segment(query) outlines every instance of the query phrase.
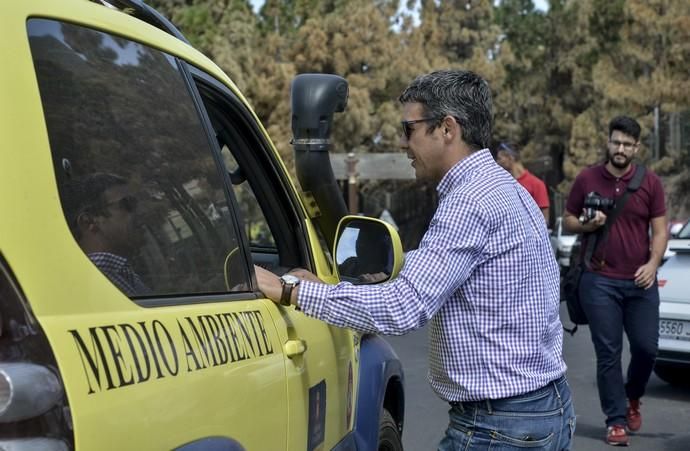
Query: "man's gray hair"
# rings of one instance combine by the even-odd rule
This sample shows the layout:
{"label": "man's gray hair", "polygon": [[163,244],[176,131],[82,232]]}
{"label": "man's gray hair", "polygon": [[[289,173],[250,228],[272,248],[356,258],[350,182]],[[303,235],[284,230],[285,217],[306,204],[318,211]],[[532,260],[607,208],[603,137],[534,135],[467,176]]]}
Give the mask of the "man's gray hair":
{"label": "man's gray hair", "polygon": [[491,93],[488,83],[480,76],[470,71],[454,70],[440,70],[416,78],[403,92],[398,99],[402,103],[419,103],[423,105],[426,111],[427,116],[438,119],[428,127],[427,133],[439,126],[445,116],[452,116],[458,121],[462,129],[462,140],[473,150],[488,148],[490,143],[492,127],[492,106]]}

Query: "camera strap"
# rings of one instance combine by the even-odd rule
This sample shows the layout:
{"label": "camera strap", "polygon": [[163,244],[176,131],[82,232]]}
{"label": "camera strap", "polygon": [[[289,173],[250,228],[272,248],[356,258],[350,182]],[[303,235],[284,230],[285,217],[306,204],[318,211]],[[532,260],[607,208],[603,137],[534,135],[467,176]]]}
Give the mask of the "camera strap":
{"label": "camera strap", "polygon": [[639,189],[644,178],[646,170],[644,166],[638,165],[635,168],[635,172],[623,195],[620,200],[616,202],[616,206],[612,212],[608,216],[603,228],[596,232],[589,234],[587,242],[587,246],[584,257],[584,263],[587,269],[591,270],[591,260],[595,250],[598,245],[606,241],[610,229],[627,202],[631,194]]}

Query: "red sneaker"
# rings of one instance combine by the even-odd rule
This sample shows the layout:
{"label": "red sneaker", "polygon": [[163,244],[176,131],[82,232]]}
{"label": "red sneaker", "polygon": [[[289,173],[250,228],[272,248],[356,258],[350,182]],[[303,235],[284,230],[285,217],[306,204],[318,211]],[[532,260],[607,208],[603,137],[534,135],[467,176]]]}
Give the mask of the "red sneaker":
{"label": "red sneaker", "polygon": [[640,404],[641,404],[639,400],[629,400],[629,404],[627,408],[626,415],[627,426],[629,430],[633,432],[638,431],[641,427],[642,421],[640,409]]}
{"label": "red sneaker", "polygon": [[628,446],[629,442],[628,436],[626,430],[624,426],[616,424],[608,427],[607,430],[606,440],[607,444],[615,446]]}

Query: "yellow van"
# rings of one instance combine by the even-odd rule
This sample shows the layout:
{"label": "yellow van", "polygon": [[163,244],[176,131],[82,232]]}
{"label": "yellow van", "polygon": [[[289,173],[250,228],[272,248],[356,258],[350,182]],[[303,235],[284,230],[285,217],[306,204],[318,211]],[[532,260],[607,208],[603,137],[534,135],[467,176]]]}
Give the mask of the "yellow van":
{"label": "yellow van", "polygon": [[[0,79],[0,450],[399,450],[403,423],[403,376],[400,362],[384,339],[330,326],[264,298],[257,288],[253,268],[256,263],[280,275],[295,267],[306,267],[331,284],[340,280],[329,249],[337,249],[337,225],[346,212],[327,161],[332,115],[346,106],[347,83],[334,75],[303,75],[293,85],[293,132],[302,192],[296,189],[264,129],[235,85],[217,66],[192,47],[171,23],[140,0],[26,0],[0,3],[0,55],[5,63]],[[399,245],[391,254],[400,260]]]}

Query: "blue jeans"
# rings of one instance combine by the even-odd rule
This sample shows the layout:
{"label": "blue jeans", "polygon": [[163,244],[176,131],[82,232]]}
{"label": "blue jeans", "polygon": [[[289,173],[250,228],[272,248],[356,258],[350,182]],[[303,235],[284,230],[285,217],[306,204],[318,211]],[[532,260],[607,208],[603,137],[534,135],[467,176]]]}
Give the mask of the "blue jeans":
{"label": "blue jeans", "polygon": [[569,450],[574,432],[576,420],[569,387],[565,375],[541,388],[525,394],[503,399],[473,402],[453,403],[449,412],[450,424],[444,437],[438,447],[438,451],[503,450],[529,449],[558,451]]}
{"label": "blue jeans", "polygon": [[[647,290],[636,286],[633,280],[625,280],[615,279],[587,271],[582,274],[579,292],[582,306],[587,316],[597,359],[597,382],[601,406],[606,418],[607,427],[614,424],[626,425],[626,408],[627,404],[626,399],[639,399],[644,393],[646,385],[652,372],[658,348],[659,296],[657,283]],[[630,345],[631,358],[627,373],[627,383],[624,382],[621,358],[623,339],[623,330],[627,334]]]}

